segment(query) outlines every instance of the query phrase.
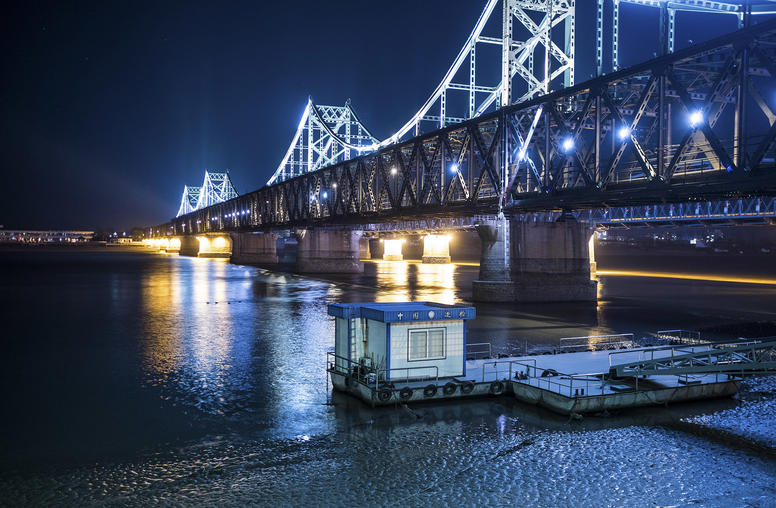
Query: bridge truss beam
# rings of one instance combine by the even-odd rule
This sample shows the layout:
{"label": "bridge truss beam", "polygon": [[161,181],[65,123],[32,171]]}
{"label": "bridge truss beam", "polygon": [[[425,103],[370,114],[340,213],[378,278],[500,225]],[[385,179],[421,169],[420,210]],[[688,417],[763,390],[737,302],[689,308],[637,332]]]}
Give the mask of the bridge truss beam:
{"label": "bridge truss beam", "polygon": [[[754,225],[761,224],[776,225],[776,197],[754,197],[734,200],[699,201],[679,203],[663,203],[648,205],[600,208],[570,212],[578,221],[604,227],[672,226],[697,225],[701,226],[710,225]],[[524,222],[554,222],[565,212],[533,212],[518,214],[512,218]]]}
{"label": "bridge truss beam", "polygon": [[[164,228],[171,231],[203,232],[213,230],[379,222],[434,216],[449,216],[563,210],[642,205],[698,199],[714,200],[776,194],[776,124],[772,123],[776,80],[776,21],[769,21],[699,45],[509,107],[272,185],[180,218]],[[736,117],[746,108],[746,138],[735,131]],[[746,56],[749,66],[741,66]]]}
{"label": "bridge truss beam", "polygon": [[344,161],[348,160],[364,151],[370,151],[376,148],[378,141],[362,123],[351,106],[349,100],[342,106],[316,105],[309,99],[291,143],[284,157],[268,183],[270,185]]}

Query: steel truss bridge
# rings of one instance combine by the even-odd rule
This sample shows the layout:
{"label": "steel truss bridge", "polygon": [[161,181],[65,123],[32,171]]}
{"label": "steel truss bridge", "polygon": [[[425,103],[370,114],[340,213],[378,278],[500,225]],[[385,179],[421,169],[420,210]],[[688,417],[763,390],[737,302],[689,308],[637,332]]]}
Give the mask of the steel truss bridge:
{"label": "steel truss bridge", "polygon": [[[608,209],[613,217],[630,213],[621,210],[681,202],[679,215],[686,215],[696,201],[717,203],[776,196],[776,19],[751,25],[751,7],[696,0],[630,1],[660,9],[663,56],[574,85],[573,63],[574,3],[566,0],[502,0],[502,38],[486,37],[483,31],[498,1],[491,0],[443,81],[416,115],[393,136],[378,142],[350,108],[308,105],[288,152],[266,187],[189,213],[155,228],[155,235],[391,222],[504,214],[518,219],[528,213]],[[704,4],[738,16],[745,29],[670,54],[675,10],[701,10]],[[480,85],[474,64],[479,45],[501,44],[502,77],[490,86]],[[445,106],[447,95],[455,91],[468,93],[469,105],[464,117],[450,117]],[[421,122],[436,121],[438,129],[401,142],[408,131],[420,132]],[[557,45],[552,29],[563,25],[563,41]],[[457,82],[468,61],[469,84]],[[515,24],[521,26],[527,38],[517,40]],[[439,105],[439,116],[429,115],[433,104]],[[549,92],[561,80],[565,88]],[[603,29],[598,25],[599,47]]]}
{"label": "steel truss bridge", "polygon": [[184,189],[177,217],[227,201],[237,197],[238,195],[230,179],[228,172],[215,172],[205,171],[204,181],[200,187],[184,186]]}

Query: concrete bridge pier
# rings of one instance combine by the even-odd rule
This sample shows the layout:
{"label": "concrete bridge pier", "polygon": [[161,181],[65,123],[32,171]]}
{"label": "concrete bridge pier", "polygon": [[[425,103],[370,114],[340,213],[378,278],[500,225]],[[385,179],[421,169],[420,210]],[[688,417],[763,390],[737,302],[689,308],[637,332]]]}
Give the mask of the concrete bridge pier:
{"label": "concrete bridge pier", "polygon": [[181,241],[180,237],[173,237],[168,239],[167,239],[165,243],[161,248],[167,253],[179,253],[181,248]]}
{"label": "concrete bridge pier", "polygon": [[400,238],[387,238],[383,240],[383,252],[382,259],[388,261],[401,261],[404,259],[402,249],[404,242],[404,240]]}
{"label": "concrete bridge pier", "polygon": [[260,233],[256,232],[244,233],[237,232],[230,234],[232,242],[232,249],[231,262],[237,264],[247,264],[274,265],[279,263],[277,244],[279,236],[277,233],[265,232]]}
{"label": "concrete bridge pier", "polygon": [[196,236],[182,236],[180,240],[180,245],[179,254],[183,256],[197,257],[199,253],[199,242]]}
{"label": "concrete bridge pier", "polygon": [[428,234],[423,239],[423,249],[422,262],[432,264],[445,264],[451,262],[449,247],[449,241],[450,239],[448,235],[436,235]]}
{"label": "concrete bridge pier", "polygon": [[363,273],[362,255],[368,256],[368,239],[363,237],[363,231],[350,230],[299,229],[294,232],[298,243],[296,261],[296,270],[301,273]]}
{"label": "concrete bridge pier", "polygon": [[474,301],[493,302],[515,302],[514,285],[511,279],[510,262],[510,244],[509,240],[510,222],[504,219],[487,220],[474,226],[481,240],[481,250],[479,280],[473,281],[472,289]]}
{"label": "concrete bridge pier", "polygon": [[[560,220],[556,222],[525,222],[511,221],[500,224],[483,224],[477,228],[482,240],[482,255],[479,280],[473,282],[473,300],[478,301],[503,302],[527,302],[597,301],[597,283],[590,279],[590,259],[589,242],[594,230],[588,225],[571,220]],[[505,241],[510,245],[505,249]]]}
{"label": "concrete bridge pier", "polygon": [[208,234],[197,236],[181,236],[180,255],[205,258],[230,258],[232,251],[232,240],[227,234]]}
{"label": "concrete bridge pier", "polygon": [[512,246],[511,276],[515,284],[515,300],[529,302],[597,301],[597,282],[590,279],[589,241],[593,234],[593,227],[571,219],[552,222],[511,222]]}

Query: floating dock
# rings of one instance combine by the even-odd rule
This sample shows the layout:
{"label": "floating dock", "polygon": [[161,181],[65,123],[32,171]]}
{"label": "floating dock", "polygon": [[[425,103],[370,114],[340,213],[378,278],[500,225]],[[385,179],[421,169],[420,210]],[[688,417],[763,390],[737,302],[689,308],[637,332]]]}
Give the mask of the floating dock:
{"label": "floating dock", "polygon": [[465,375],[448,378],[423,377],[399,379],[384,380],[368,368],[358,367],[349,371],[338,367],[336,355],[330,354],[328,369],[334,389],[352,394],[371,406],[377,406],[483,397],[514,397],[523,402],[540,406],[565,415],[599,413],[641,406],[665,405],[688,401],[730,396],[737,393],[742,377],[753,373],[772,372],[776,365],[776,342],[753,341],[733,344],[675,345],[532,355],[466,360]]}
{"label": "floating dock", "polygon": [[564,414],[600,413],[634,407],[730,396],[738,391],[741,379],[746,375],[776,372],[776,338],[734,342],[726,344],[702,341],[698,332],[679,330],[658,331],[653,337],[662,345],[640,347],[632,334],[561,338],[557,348],[538,354],[500,354],[494,360],[490,343],[467,343],[466,321],[475,317],[474,307],[427,302],[381,303],[330,304],[327,312],[335,318],[335,349],[327,355],[327,370],[334,389],[349,393],[373,406],[458,399],[482,396],[508,396]]}

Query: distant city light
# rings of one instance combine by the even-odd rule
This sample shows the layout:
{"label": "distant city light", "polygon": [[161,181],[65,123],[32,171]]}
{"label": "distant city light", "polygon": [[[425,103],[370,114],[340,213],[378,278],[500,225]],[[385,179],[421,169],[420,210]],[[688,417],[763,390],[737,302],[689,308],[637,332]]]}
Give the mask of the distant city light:
{"label": "distant city light", "polygon": [[332,186],[335,190],[337,187],[337,185],[338,184],[334,183],[333,182]]}
{"label": "distant city light", "polygon": [[623,141],[630,137],[631,133],[631,129],[630,128],[626,126],[622,126],[618,131],[618,138],[622,141]]}
{"label": "distant city light", "polygon": [[703,115],[702,111],[698,110],[694,110],[690,115],[689,120],[690,126],[694,128],[699,126],[703,121]]}
{"label": "distant city light", "polygon": [[564,152],[570,152],[574,147],[574,142],[573,138],[569,137],[565,139],[564,139],[562,143],[562,148]]}
{"label": "distant city light", "polygon": [[392,175],[396,175],[397,174],[397,170],[396,167],[392,167],[390,171],[391,176]]}

